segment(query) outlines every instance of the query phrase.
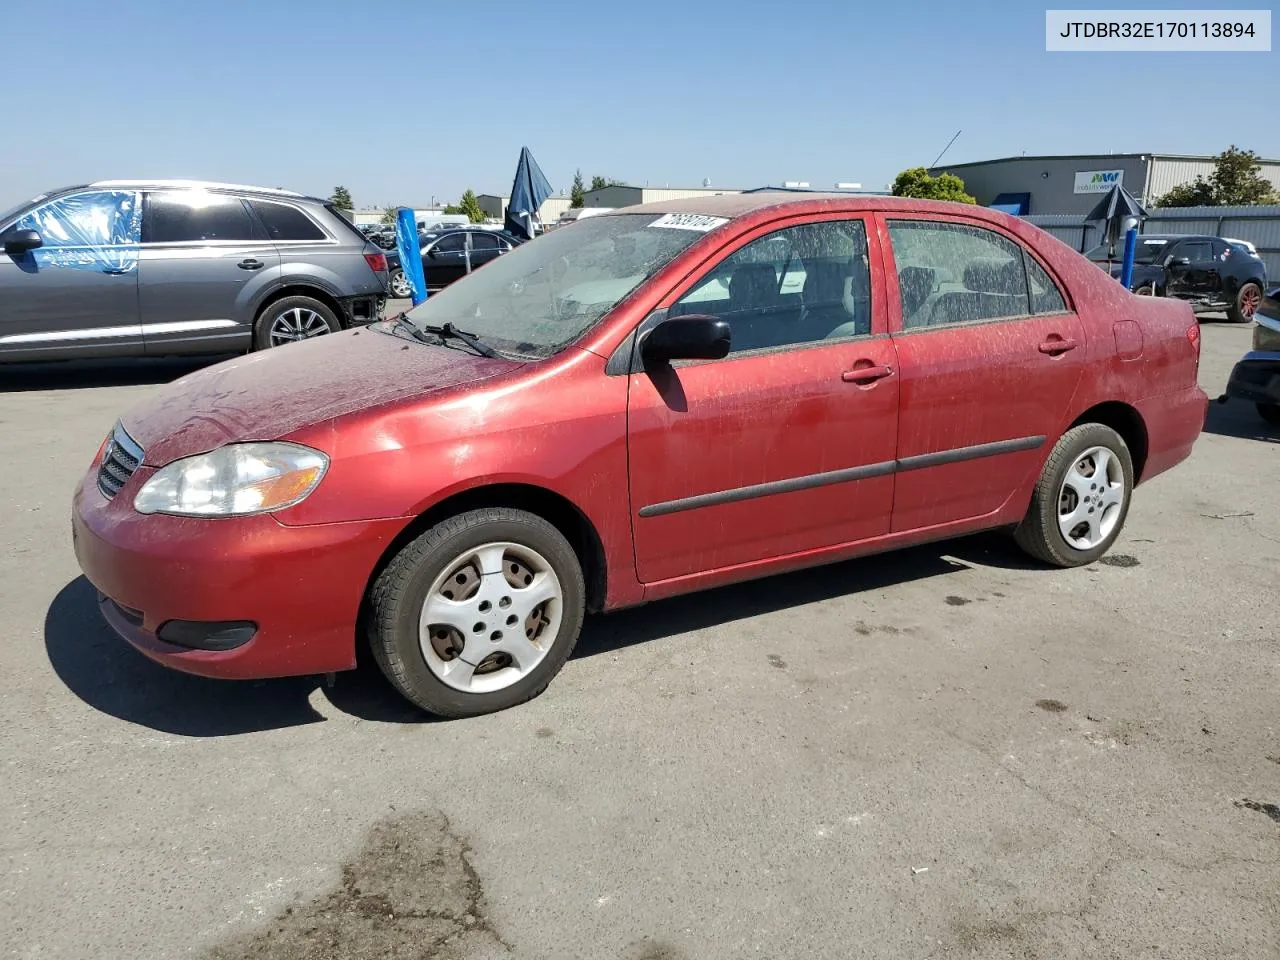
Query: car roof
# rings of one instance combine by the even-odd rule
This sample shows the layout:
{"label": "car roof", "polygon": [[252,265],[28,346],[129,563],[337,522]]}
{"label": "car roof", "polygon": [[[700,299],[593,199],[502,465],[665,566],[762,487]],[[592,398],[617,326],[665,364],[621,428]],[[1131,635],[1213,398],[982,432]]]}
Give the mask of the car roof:
{"label": "car roof", "polygon": [[270,196],[276,196],[310,200],[319,200],[297,192],[282,189],[224,182],[189,179],[122,179],[118,180],[102,180],[93,182],[87,185],[94,188],[130,188],[135,189],[158,188],[221,190],[252,193]]}
{"label": "car roof", "polygon": [[1006,215],[981,206],[911,198],[876,195],[841,193],[811,193],[799,194],[787,191],[713,195],[661,201],[618,208],[598,216],[653,213],[680,213],[735,218],[765,210],[776,209],[799,213],[829,209],[842,209],[863,211],[956,213],[959,206],[967,213],[977,212],[993,220]]}

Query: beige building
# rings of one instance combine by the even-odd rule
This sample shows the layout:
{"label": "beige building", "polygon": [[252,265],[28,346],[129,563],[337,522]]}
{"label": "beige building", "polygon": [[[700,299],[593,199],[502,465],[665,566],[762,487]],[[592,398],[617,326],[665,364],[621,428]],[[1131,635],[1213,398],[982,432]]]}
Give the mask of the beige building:
{"label": "beige building", "polygon": [[643,187],[627,185],[616,185],[586,192],[584,206],[589,207],[617,208],[652,202],[741,193],[736,189],[703,187],[697,188]]}
{"label": "beige building", "polygon": [[[501,221],[505,219],[506,212],[510,197],[496,195],[480,194],[477,198],[486,217]],[[542,205],[539,212],[539,219],[544,224],[555,223],[559,218],[561,213],[569,209],[570,199],[566,196],[551,196]]]}

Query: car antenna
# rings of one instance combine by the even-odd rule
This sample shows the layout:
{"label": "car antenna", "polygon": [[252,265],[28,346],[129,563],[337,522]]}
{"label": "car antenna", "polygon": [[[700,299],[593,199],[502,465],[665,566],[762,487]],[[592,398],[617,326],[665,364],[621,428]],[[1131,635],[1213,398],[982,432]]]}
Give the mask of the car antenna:
{"label": "car antenna", "polygon": [[942,157],[961,134],[963,130],[957,130],[956,134],[950,140],[935,160],[930,166],[930,169],[935,168]]}

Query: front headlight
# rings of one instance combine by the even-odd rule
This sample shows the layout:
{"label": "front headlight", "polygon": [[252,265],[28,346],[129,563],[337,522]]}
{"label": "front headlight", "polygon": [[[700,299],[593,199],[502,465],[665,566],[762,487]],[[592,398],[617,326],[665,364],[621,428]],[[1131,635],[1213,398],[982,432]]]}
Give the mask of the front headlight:
{"label": "front headlight", "polygon": [[1258,314],[1255,318],[1258,321],[1253,334],[1253,349],[1257,351],[1274,352],[1280,351],[1280,321],[1269,318]]}
{"label": "front headlight", "polygon": [[207,453],[175,461],[162,468],[143,485],[134,499],[134,509],[143,514],[163,513],[184,516],[224,517],[260,513],[280,509],[300,502],[317,487],[330,462],[324,453],[301,445],[281,442],[253,442],[228,445]]}

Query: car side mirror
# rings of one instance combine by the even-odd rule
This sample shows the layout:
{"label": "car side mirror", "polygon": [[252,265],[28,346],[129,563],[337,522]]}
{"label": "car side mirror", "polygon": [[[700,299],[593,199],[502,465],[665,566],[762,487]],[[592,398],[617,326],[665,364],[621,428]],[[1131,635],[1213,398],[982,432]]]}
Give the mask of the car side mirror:
{"label": "car side mirror", "polygon": [[19,255],[43,246],[43,240],[38,231],[30,229],[10,229],[3,234],[2,239],[5,253],[11,255]]}
{"label": "car side mirror", "polygon": [[437,253],[436,248],[432,247],[425,250],[426,254],[429,258],[434,259],[437,257]]}
{"label": "car side mirror", "polygon": [[728,323],[722,319],[708,315],[684,315],[664,320],[654,327],[644,339],[641,348],[641,357],[646,365],[685,359],[719,359],[728,355],[731,344],[731,331]]}

